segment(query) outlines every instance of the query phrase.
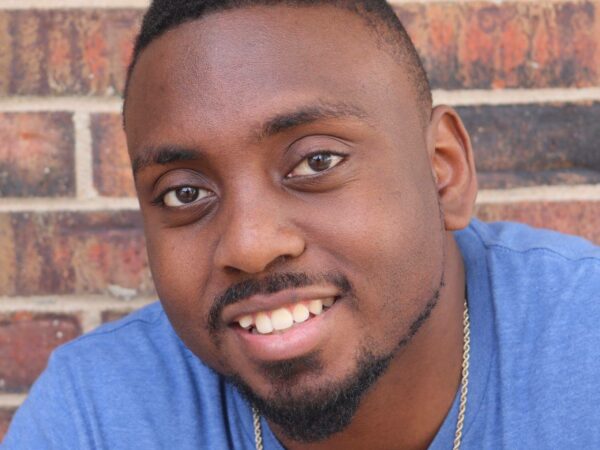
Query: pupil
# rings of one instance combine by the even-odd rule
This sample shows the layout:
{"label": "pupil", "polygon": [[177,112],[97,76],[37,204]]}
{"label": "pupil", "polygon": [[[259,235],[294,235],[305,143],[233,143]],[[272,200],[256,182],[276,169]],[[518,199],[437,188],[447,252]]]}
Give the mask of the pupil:
{"label": "pupil", "polygon": [[197,199],[198,193],[198,189],[193,187],[185,187],[177,189],[176,194],[176,198],[183,203],[188,203],[192,202]]}
{"label": "pupil", "polygon": [[311,156],[308,161],[308,164],[311,169],[315,171],[321,171],[325,170],[329,168],[331,163],[331,154],[323,153],[322,153]]}

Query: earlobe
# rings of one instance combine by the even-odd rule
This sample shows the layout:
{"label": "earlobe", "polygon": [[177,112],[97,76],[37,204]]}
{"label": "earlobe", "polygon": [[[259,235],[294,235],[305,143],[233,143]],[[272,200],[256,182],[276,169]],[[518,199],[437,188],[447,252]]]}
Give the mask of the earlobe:
{"label": "earlobe", "polygon": [[432,170],[444,216],[445,228],[450,231],[466,228],[471,218],[477,192],[477,181],[473,154],[469,136],[460,118],[453,108],[442,105],[433,109],[428,131],[428,149]]}

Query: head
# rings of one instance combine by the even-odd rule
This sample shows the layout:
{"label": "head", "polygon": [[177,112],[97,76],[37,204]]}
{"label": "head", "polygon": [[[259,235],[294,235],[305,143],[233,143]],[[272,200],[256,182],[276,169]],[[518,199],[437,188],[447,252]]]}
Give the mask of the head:
{"label": "head", "polygon": [[[128,76],[124,124],[144,221],[150,264],[159,296],[172,325],[189,349],[215,370],[230,378],[287,435],[298,441],[320,440],[346,427],[364,395],[417,332],[443,294],[449,233],[468,224],[476,189],[469,140],[456,114],[448,107],[432,108],[426,77],[410,40],[386,3],[377,1],[249,1],[154,1],[145,19]],[[288,309],[322,298],[335,302],[324,313],[277,334],[265,335],[243,329],[238,320],[250,315],[259,330],[257,314],[276,309]]]}

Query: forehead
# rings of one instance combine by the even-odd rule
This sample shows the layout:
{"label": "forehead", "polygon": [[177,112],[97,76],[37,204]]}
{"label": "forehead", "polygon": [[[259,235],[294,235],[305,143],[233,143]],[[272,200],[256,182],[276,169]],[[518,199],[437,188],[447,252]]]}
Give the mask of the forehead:
{"label": "forehead", "polygon": [[209,14],[201,19],[186,23],[167,32],[149,45],[142,53],[132,76],[126,111],[127,133],[130,150],[146,145],[154,145],[156,140],[175,133],[180,138],[201,132],[208,136],[240,136],[250,133],[263,120],[278,112],[316,103],[353,104],[382,120],[417,121],[416,101],[405,74],[393,57],[381,49],[372,29],[356,14],[330,6],[298,7],[277,6],[273,7],[251,7]]}

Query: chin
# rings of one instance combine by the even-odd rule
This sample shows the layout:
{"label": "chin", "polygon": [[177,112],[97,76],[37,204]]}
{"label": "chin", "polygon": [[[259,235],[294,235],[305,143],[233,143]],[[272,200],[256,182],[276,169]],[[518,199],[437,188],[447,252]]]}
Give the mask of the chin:
{"label": "chin", "polygon": [[408,345],[414,336],[427,320],[437,303],[443,282],[443,275],[442,281],[423,309],[410,326],[408,332],[399,339],[394,347],[388,353],[378,354],[373,353],[374,346],[364,341],[355,355],[353,367],[345,375],[333,380],[329,374],[328,367],[321,354],[317,352],[298,358],[277,362],[263,363],[258,366],[267,394],[258,393],[241,376],[233,375],[228,378],[254,407],[267,419],[278,426],[279,430],[290,439],[298,442],[305,443],[322,441],[343,430],[349,426],[364,397],[386,371],[393,359],[404,346]]}
{"label": "chin", "polygon": [[318,354],[283,362],[272,363],[262,368],[264,377],[269,385],[267,397],[256,393],[241,377],[231,375],[230,380],[250,403],[255,406],[259,413],[278,426],[282,433],[292,440],[304,443],[322,441],[336,433],[343,431],[351,422],[364,396],[386,370],[395,354],[390,354],[379,357],[372,354],[367,348],[363,348],[356,359],[354,371],[339,380],[332,380],[324,376],[325,368]]}

